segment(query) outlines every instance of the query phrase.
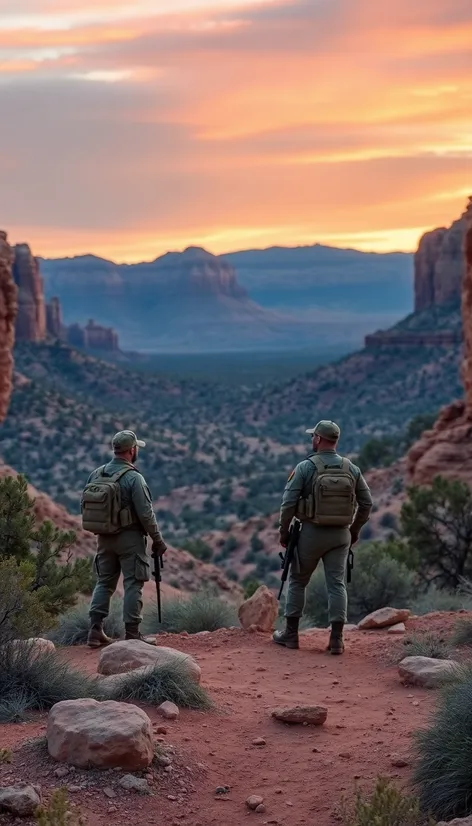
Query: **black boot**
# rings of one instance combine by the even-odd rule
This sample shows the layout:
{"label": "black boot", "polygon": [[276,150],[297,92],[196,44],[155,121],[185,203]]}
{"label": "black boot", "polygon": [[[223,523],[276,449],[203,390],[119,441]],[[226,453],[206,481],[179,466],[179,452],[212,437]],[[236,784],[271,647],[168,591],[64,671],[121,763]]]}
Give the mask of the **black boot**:
{"label": "black boot", "polygon": [[335,655],[339,655],[343,654],[344,650],[343,630],[344,626],[343,622],[338,621],[331,624],[331,632],[328,646],[328,650],[331,654]]}
{"label": "black boot", "polygon": [[111,644],[114,641],[106,635],[103,630],[103,620],[92,617],[87,640],[87,645],[92,648],[100,648]]}
{"label": "black boot", "polygon": [[299,639],[298,635],[299,621],[299,617],[286,617],[286,628],[282,631],[275,631],[273,635],[273,642],[291,649],[299,649]]}
{"label": "black boot", "polygon": [[156,641],[145,637],[140,633],[139,628],[139,624],[125,624],[125,640],[135,640],[143,642],[153,646],[157,645]]}

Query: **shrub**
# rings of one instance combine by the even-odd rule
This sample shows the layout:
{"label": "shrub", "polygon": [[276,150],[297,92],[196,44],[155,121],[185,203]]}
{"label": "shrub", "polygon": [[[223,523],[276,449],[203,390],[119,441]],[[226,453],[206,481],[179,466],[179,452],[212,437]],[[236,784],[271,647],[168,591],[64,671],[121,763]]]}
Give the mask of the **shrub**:
{"label": "shrub", "polygon": [[380,518],[380,525],[385,528],[390,529],[396,530],[397,526],[397,518],[394,513],[390,511],[386,511]]}
{"label": "shrub", "polygon": [[424,822],[424,818],[421,812],[419,802],[416,798],[406,795],[394,786],[389,779],[378,778],[374,790],[370,796],[364,795],[361,791],[357,791],[353,805],[349,806],[343,801],[341,816],[344,826],[421,826]]}
{"label": "shrub", "polygon": [[463,618],[458,621],[455,626],[452,639],[453,644],[456,645],[472,646],[472,619]]}
{"label": "shrub", "polygon": [[252,534],[250,542],[251,550],[256,553],[264,549],[264,544],[260,537],[257,531]]}
{"label": "shrub", "polygon": [[204,562],[209,562],[213,556],[213,549],[203,540],[199,538],[194,540],[190,539],[181,543],[181,548],[191,553],[196,558]]}
{"label": "shrub", "polygon": [[421,656],[436,659],[446,659],[450,656],[451,650],[451,644],[442,636],[433,632],[426,632],[421,634],[413,634],[404,640],[405,656]]}
{"label": "shrub", "polygon": [[258,580],[254,578],[248,577],[250,578],[245,579],[243,583],[244,587],[244,599],[246,600],[250,598],[258,589],[262,583]]}
{"label": "shrub", "polygon": [[[89,604],[82,602],[59,617],[56,627],[47,635],[56,645],[67,646],[81,645],[86,643],[90,625],[89,612]],[[104,632],[112,638],[118,638],[122,635],[124,628],[122,617],[122,599],[115,598],[111,602],[109,615],[104,622]]]}
{"label": "shrub", "polygon": [[454,592],[446,589],[440,590],[433,585],[430,585],[425,593],[416,598],[411,605],[413,613],[418,615],[422,615],[437,611],[459,611],[465,608],[472,611],[472,597],[462,594],[457,588]]}
{"label": "shrub", "polygon": [[162,611],[162,623],[158,624],[157,607],[153,604],[148,606],[144,613],[143,634],[154,634],[160,631],[167,631],[173,633],[180,633],[184,631],[193,634],[203,631],[214,631],[220,628],[230,627],[237,624],[237,617],[235,609],[228,603],[209,592],[192,595],[189,599],[181,598],[165,602]]}
{"label": "shrub", "polygon": [[4,644],[0,648],[0,721],[9,722],[23,718],[26,711],[39,710],[46,710],[59,701],[84,697],[99,698],[100,693],[98,680],[73,669],[55,652],[40,652],[32,643],[15,641]]}
{"label": "shrub", "polygon": [[328,623],[328,598],[325,579],[322,564],[319,564],[315,572],[312,577],[306,592],[306,596],[304,616],[309,623],[316,627],[326,627]]}
{"label": "shrub", "polygon": [[35,819],[39,826],[82,826],[85,822],[80,814],[69,801],[67,792],[68,791],[64,788],[54,790],[47,806],[42,805],[37,810],[35,814]]}
{"label": "shrub", "polygon": [[467,744],[472,741],[472,670],[469,665],[458,679],[446,686],[441,693],[438,707],[432,722],[428,728],[417,733],[416,738],[417,765],[414,775],[414,780],[422,807],[440,820],[448,820],[453,818],[466,816],[472,814],[472,764],[467,758]]}
{"label": "shrub", "polygon": [[130,672],[120,681],[112,695],[114,700],[143,702],[158,706],[167,700],[182,708],[203,709],[211,708],[212,704],[205,690],[192,679],[184,663],[175,663],[157,665],[142,674],[134,674]]}

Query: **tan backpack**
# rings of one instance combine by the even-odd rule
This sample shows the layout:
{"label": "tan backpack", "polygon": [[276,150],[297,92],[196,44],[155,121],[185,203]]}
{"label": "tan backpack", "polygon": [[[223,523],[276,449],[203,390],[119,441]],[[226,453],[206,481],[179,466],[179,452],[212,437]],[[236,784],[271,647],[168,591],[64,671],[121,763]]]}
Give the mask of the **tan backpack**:
{"label": "tan backpack", "polygon": [[129,508],[122,508],[120,479],[134,467],[126,467],[110,476],[104,475],[105,465],[99,469],[99,475],[86,484],[84,489],[81,502],[82,520],[83,529],[97,535],[106,535],[115,534],[132,523],[133,519]]}
{"label": "tan backpack", "polygon": [[314,456],[309,459],[315,465],[317,472],[313,481],[312,495],[313,507],[313,517],[309,520],[319,525],[330,526],[349,527],[353,522],[357,506],[356,493],[356,487],[357,481],[352,471],[350,461],[344,458],[340,466],[327,466],[319,456]]}

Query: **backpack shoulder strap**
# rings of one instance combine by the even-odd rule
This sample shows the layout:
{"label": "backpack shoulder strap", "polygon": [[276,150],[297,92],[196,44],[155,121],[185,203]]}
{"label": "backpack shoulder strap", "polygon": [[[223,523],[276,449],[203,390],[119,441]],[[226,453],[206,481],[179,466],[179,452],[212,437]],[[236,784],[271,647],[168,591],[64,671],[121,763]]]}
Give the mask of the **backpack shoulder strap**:
{"label": "backpack shoulder strap", "polygon": [[119,481],[122,477],[130,471],[132,470],[136,470],[135,466],[131,466],[121,469],[121,470],[114,473],[110,478],[115,482]]}
{"label": "backpack shoulder strap", "polygon": [[316,468],[319,473],[324,471],[325,469],[325,465],[323,461],[320,457],[315,455],[316,456],[310,456],[309,459]]}

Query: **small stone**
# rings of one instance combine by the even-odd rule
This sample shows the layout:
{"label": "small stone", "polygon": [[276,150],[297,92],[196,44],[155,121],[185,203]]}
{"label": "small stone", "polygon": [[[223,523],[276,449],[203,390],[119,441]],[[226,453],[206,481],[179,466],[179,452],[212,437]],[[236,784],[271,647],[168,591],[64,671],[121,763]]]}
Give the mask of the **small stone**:
{"label": "small stone", "polygon": [[41,802],[40,792],[39,788],[27,783],[18,783],[17,785],[6,787],[0,789],[0,811],[6,811],[15,816],[20,817],[28,817],[34,814]]}
{"label": "small stone", "polygon": [[77,793],[81,791],[82,789],[82,787],[78,785],[69,785],[68,784],[67,789],[70,793]]}
{"label": "small stone", "polygon": [[258,806],[262,805],[264,801],[262,797],[257,795],[250,795],[246,800],[246,804],[249,809],[254,811],[256,810]]}
{"label": "small stone", "polygon": [[177,801],[177,797],[173,795],[168,795],[167,798],[170,801]]}
{"label": "small stone", "polygon": [[293,724],[302,724],[320,726],[324,724],[327,718],[328,711],[326,707],[320,706],[295,706],[291,708],[277,709],[272,712],[272,717],[281,722]]}
{"label": "small stone", "polygon": [[[168,731],[168,729],[164,726],[157,726],[157,727],[155,730],[157,735],[167,735]],[[191,739],[189,738],[184,738],[187,739]]]}
{"label": "small stone", "polygon": [[172,765],[169,765],[164,767],[164,772],[168,773],[172,773],[173,770]]}
{"label": "small stone", "polygon": [[229,787],[225,786],[220,786],[216,788],[215,793],[217,795],[223,795],[228,793],[229,791]]}
{"label": "small stone", "polygon": [[252,742],[252,745],[260,747],[266,745],[266,741],[264,738],[260,737],[257,737],[259,738],[255,738]]}
{"label": "small stone", "polygon": [[350,752],[342,752],[338,755],[342,758],[345,759],[351,759],[352,755]]}
{"label": "small stone", "polygon": [[170,720],[174,720],[178,719],[179,715],[179,710],[177,706],[172,702],[166,701],[160,705],[157,709],[158,713],[166,719]]}
{"label": "small stone", "polygon": [[263,804],[261,804],[256,807],[255,812],[259,814],[262,814],[266,812],[266,806]]}
{"label": "small stone", "polygon": [[147,781],[143,778],[139,778],[131,774],[127,774],[122,777],[119,784],[121,787],[128,791],[131,791],[142,794],[149,794],[149,789]]}
{"label": "small stone", "polygon": [[113,789],[109,788],[110,787],[105,787],[103,790],[104,795],[109,798],[113,800],[116,796],[116,794]]}
{"label": "small stone", "polygon": [[170,757],[166,755],[156,755],[155,760],[157,764],[166,767],[171,765],[172,761]]}
{"label": "small stone", "polygon": [[402,622],[389,627],[387,633],[393,635],[402,635],[406,633],[406,628],[405,624]]}
{"label": "small stone", "polygon": [[111,806],[107,809],[107,813],[109,814],[113,814],[117,812],[118,810],[116,806]]}
{"label": "small stone", "polygon": [[70,772],[69,768],[65,766],[61,766],[63,767],[58,767],[54,772],[55,777],[61,779],[67,776]]}
{"label": "small stone", "polygon": [[393,767],[402,768],[408,767],[410,764],[409,760],[401,756],[396,754],[392,754],[391,759],[391,764]]}
{"label": "small stone", "polygon": [[357,625],[360,630],[380,629],[390,627],[406,621],[409,617],[411,612],[407,609],[399,609],[388,607],[373,612],[367,616]]}

